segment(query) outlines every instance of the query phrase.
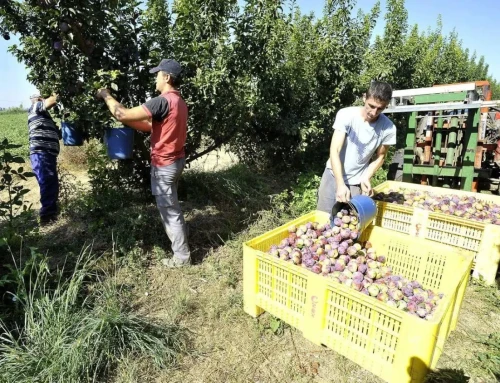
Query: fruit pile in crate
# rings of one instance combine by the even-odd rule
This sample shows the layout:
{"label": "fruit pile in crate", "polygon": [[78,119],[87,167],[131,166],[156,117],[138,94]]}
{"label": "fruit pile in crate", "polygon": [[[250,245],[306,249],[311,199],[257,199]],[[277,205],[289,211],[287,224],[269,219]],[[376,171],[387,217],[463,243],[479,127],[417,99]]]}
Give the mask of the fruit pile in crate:
{"label": "fruit pile in crate", "polygon": [[377,226],[409,234],[415,237],[424,238],[474,252],[473,277],[483,279],[487,284],[494,285],[500,262],[500,196],[476,193],[415,184],[411,184],[392,181],[387,181],[374,188],[377,205],[377,212],[374,224]]}
{"label": "fruit pile in crate", "polygon": [[305,268],[316,274],[320,274],[348,287],[386,303],[390,306],[406,311],[415,316],[426,319],[432,319],[432,315],[439,300],[443,298],[443,294],[438,294],[430,289],[424,289],[419,281],[411,281],[401,276],[393,275],[392,268],[386,264],[386,256],[378,255],[376,250],[368,240],[362,244],[356,241],[359,235],[357,226],[358,218],[352,210],[341,210],[330,224],[321,224],[317,222],[308,222],[300,226],[292,225],[288,228],[289,235],[277,245],[272,245],[268,253],[272,256]]}
{"label": "fruit pile in crate", "polygon": [[392,203],[410,207],[415,207],[426,210],[451,215],[457,217],[480,222],[487,224],[493,224],[500,225],[500,205],[491,201],[488,201],[468,195],[457,195],[451,194],[447,195],[443,195],[424,190],[415,190],[410,188],[400,187],[400,188],[377,192],[373,198],[378,201]]}

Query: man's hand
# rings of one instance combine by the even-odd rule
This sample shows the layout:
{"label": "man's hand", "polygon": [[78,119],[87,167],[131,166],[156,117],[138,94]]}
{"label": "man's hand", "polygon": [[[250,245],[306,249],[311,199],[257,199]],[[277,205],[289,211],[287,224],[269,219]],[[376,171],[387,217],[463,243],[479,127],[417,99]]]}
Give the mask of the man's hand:
{"label": "man's hand", "polygon": [[108,89],[104,88],[100,88],[97,92],[96,97],[101,99],[105,99],[106,97],[110,95],[110,93]]}
{"label": "man's hand", "polygon": [[370,179],[362,179],[360,182],[360,184],[363,196],[364,195],[366,195],[371,197],[374,193],[372,188],[371,186]]}
{"label": "man's hand", "polygon": [[336,197],[336,201],[345,203],[351,200],[351,194],[349,188],[344,184],[340,185],[337,185]]}

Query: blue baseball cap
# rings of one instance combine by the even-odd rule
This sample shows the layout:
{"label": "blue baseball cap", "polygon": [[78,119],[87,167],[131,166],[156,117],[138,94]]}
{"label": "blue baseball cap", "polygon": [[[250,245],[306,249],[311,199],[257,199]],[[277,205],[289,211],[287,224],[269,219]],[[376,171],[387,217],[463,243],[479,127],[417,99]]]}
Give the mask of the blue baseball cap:
{"label": "blue baseball cap", "polygon": [[182,68],[180,64],[176,61],[172,59],[163,59],[157,67],[152,68],[149,72],[152,73],[156,73],[160,71],[163,71],[173,76],[174,77],[180,77],[182,73]]}

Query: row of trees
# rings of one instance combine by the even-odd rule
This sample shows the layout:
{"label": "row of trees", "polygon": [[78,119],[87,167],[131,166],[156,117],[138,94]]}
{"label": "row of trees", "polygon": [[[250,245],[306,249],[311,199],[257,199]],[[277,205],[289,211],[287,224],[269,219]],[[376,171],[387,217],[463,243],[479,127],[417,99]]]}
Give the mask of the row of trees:
{"label": "row of trees", "polygon": [[[45,92],[57,91],[76,122],[92,136],[102,136],[103,129],[112,123],[103,105],[94,99],[95,89],[102,85],[111,87],[119,100],[128,106],[137,105],[153,94],[153,83],[147,69],[166,57],[175,58],[185,66],[185,77],[182,92],[190,108],[188,161],[226,144],[243,160],[292,166],[304,161],[324,161],[333,119],[337,109],[355,103],[372,79],[387,80],[398,89],[429,86],[435,84],[490,79],[496,93],[499,85],[488,76],[488,65],[462,45],[456,32],[444,36],[439,19],[436,29],[423,31],[416,26],[409,26],[404,0],[388,0],[385,15],[386,26],[383,34],[371,43],[374,26],[381,11],[379,3],[369,10],[354,13],[356,0],[326,0],[322,15],[302,14],[294,1],[276,0],[246,0],[241,7],[236,0],[218,1],[196,0],[148,0],[144,7],[134,0],[97,1],[93,0],[1,0],[0,27],[4,33],[18,33],[21,44],[11,47],[11,52],[30,69],[29,81]],[[143,168],[148,162],[144,145],[135,165]]]}

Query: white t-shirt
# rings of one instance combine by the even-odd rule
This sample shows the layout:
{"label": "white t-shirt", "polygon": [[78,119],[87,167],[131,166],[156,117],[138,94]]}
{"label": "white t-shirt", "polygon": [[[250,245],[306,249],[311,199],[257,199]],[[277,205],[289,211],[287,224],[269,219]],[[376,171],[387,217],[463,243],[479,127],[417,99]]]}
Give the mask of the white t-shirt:
{"label": "white t-shirt", "polygon": [[[377,120],[371,123],[364,120],[362,116],[362,107],[349,107],[339,110],[334,122],[333,129],[346,133],[346,138],[340,153],[340,160],[343,166],[344,182],[348,185],[358,185],[363,174],[370,162],[377,149],[382,145],[396,145],[396,127],[392,121],[383,114],[380,114]],[[326,166],[331,172],[331,161],[328,159]]]}

